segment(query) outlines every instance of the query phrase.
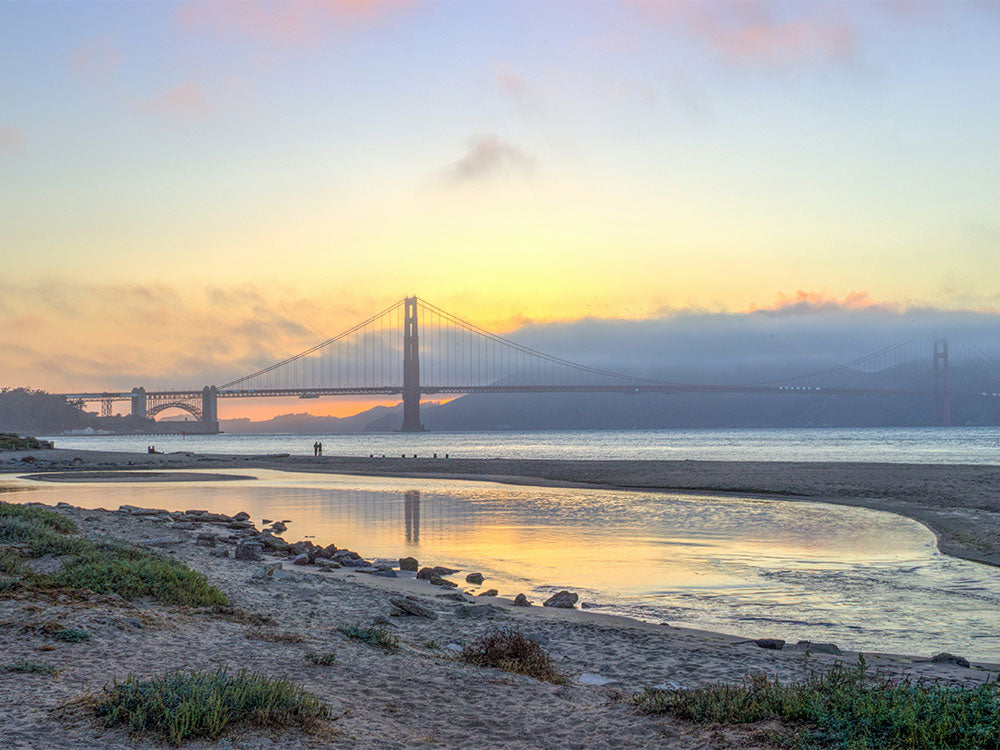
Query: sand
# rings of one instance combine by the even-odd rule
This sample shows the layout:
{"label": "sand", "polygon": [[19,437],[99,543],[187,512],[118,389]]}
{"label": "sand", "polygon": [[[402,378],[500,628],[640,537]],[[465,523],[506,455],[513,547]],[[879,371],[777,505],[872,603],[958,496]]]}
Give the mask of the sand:
{"label": "sand", "polygon": [[[21,656],[47,661],[64,670],[59,676],[0,673],[1,747],[10,748],[156,747],[155,741],[101,728],[79,712],[60,708],[60,704],[130,673],[151,677],[167,670],[245,668],[293,680],[326,700],[333,709],[335,737],[314,737],[295,732],[241,734],[217,744],[192,743],[189,747],[291,748],[322,747],[375,748],[441,747],[456,748],[738,748],[758,746],[745,729],[706,728],[636,713],[627,697],[643,687],[667,683],[686,687],[720,680],[737,681],[749,670],[762,670],[787,680],[802,677],[811,669],[857,660],[857,653],[806,655],[801,649],[767,650],[740,638],[646,623],[586,611],[514,607],[505,599],[466,596],[466,604],[439,596],[443,590],[401,571],[398,578],[378,578],[347,568],[324,572],[313,566],[282,565],[289,576],[261,583],[250,581],[262,563],[211,556],[212,549],[195,543],[198,532],[229,533],[210,523],[188,531],[130,513],[58,507],[88,535],[117,537],[136,542],[168,539],[160,548],[209,576],[241,610],[271,618],[271,625],[259,626],[148,602],[130,603],[97,595],[84,601],[0,598],[0,662]],[[543,642],[570,684],[556,685],[459,662],[453,652],[496,625],[513,626]],[[1000,665],[973,664],[971,669],[903,656],[865,654],[873,664],[889,674],[909,674],[962,684],[981,683]],[[400,641],[400,653],[390,655],[337,633],[338,625],[368,624],[385,615]],[[439,614],[437,620],[391,616],[390,597],[409,593]],[[92,641],[65,644],[44,635],[40,626],[50,621],[93,631]],[[308,653],[336,651],[335,666],[312,665]],[[285,641],[259,640],[259,633],[284,635]],[[596,674],[608,684],[584,684]],[[491,606],[470,614],[462,608]],[[449,577],[463,582],[466,570]],[[421,566],[448,562],[420,560]]]}

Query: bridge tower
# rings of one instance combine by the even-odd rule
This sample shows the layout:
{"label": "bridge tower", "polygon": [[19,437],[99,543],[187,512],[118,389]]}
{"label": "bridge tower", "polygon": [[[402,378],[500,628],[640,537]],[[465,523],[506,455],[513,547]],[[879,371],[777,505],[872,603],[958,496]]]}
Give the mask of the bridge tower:
{"label": "bridge tower", "polygon": [[147,410],[146,393],[144,387],[137,387],[132,389],[131,394],[131,414],[133,418],[145,420],[147,417]]}
{"label": "bridge tower", "polygon": [[948,389],[948,372],[949,368],[948,345],[947,339],[934,340],[933,349],[933,377],[935,421],[938,426],[951,426],[949,387]]}
{"label": "bridge tower", "polygon": [[419,343],[418,331],[417,296],[404,299],[403,373],[403,419],[401,432],[417,432],[425,430],[420,421]]}
{"label": "bridge tower", "polygon": [[218,390],[216,386],[204,386],[202,393],[202,410],[201,420],[206,423],[213,424],[217,427],[218,419],[217,406]]}

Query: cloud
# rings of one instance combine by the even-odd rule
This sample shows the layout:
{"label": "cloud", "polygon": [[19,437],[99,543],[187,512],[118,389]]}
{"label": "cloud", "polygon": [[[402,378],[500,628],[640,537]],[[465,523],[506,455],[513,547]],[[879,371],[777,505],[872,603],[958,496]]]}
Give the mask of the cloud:
{"label": "cloud", "polygon": [[790,65],[813,61],[844,61],[853,57],[859,43],[858,30],[835,4],[822,2],[778,3],[761,0],[723,1],[699,3],[670,0],[626,0],[626,5],[638,11],[644,18],[696,39],[730,62],[771,66]]}
{"label": "cloud", "polygon": [[494,135],[486,134],[470,139],[466,153],[444,170],[443,175],[445,180],[454,184],[461,184],[484,181],[499,177],[525,176],[533,174],[537,170],[538,162],[536,158],[519,148]]}
{"label": "cloud", "polygon": [[155,95],[140,102],[139,106],[141,110],[168,117],[178,119],[185,119],[205,115],[211,110],[210,99],[204,87],[197,82],[190,81],[177,84],[164,89]]}
{"label": "cloud", "polygon": [[237,2],[219,2],[215,0],[198,0],[178,6],[176,17],[177,24],[187,32],[208,33],[218,36],[292,45],[314,44],[333,28],[351,28],[375,22],[390,14],[410,7],[414,0],[283,0],[277,2],[262,0],[244,0]]}
{"label": "cloud", "polygon": [[7,152],[18,152],[23,149],[25,138],[23,131],[18,127],[0,125],[0,153]]}
{"label": "cloud", "polygon": [[814,292],[799,290],[794,295],[779,294],[776,301],[766,306],[751,305],[749,312],[765,313],[779,315],[810,314],[840,311],[878,310],[889,312],[899,310],[898,306],[891,305],[873,300],[867,291],[853,291],[839,299],[824,292]]}
{"label": "cloud", "polygon": [[109,36],[101,36],[90,41],[76,50],[71,59],[73,68],[82,76],[96,81],[109,79],[116,73],[122,63],[122,57],[113,38]]}

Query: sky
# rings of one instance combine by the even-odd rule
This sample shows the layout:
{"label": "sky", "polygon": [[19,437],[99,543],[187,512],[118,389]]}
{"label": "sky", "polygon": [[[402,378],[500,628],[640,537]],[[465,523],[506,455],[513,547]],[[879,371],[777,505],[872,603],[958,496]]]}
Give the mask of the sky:
{"label": "sky", "polygon": [[[992,317],[1000,310],[1000,2],[742,2],[345,0],[341,2],[5,2],[0,11],[0,381],[59,391],[223,383],[335,334],[411,293],[489,329],[513,334],[592,320],[668,323],[698,315],[754,316],[755,311],[873,310],[896,316],[927,310]],[[357,410],[351,401],[327,401],[310,409],[337,415]],[[238,404],[253,416],[289,406]]]}

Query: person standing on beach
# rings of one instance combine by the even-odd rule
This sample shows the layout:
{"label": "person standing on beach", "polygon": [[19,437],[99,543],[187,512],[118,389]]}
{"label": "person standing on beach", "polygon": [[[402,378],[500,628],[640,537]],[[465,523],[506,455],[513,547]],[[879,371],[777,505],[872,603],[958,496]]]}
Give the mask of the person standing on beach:
{"label": "person standing on beach", "polygon": [[314,448],[314,456],[318,455],[319,446],[318,442],[314,441],[313,450]]}
{"label": "person standing on beach", "polygon": [[318,442],[318,455],[321,456],[323,455],[323,447],[322,442]]}

